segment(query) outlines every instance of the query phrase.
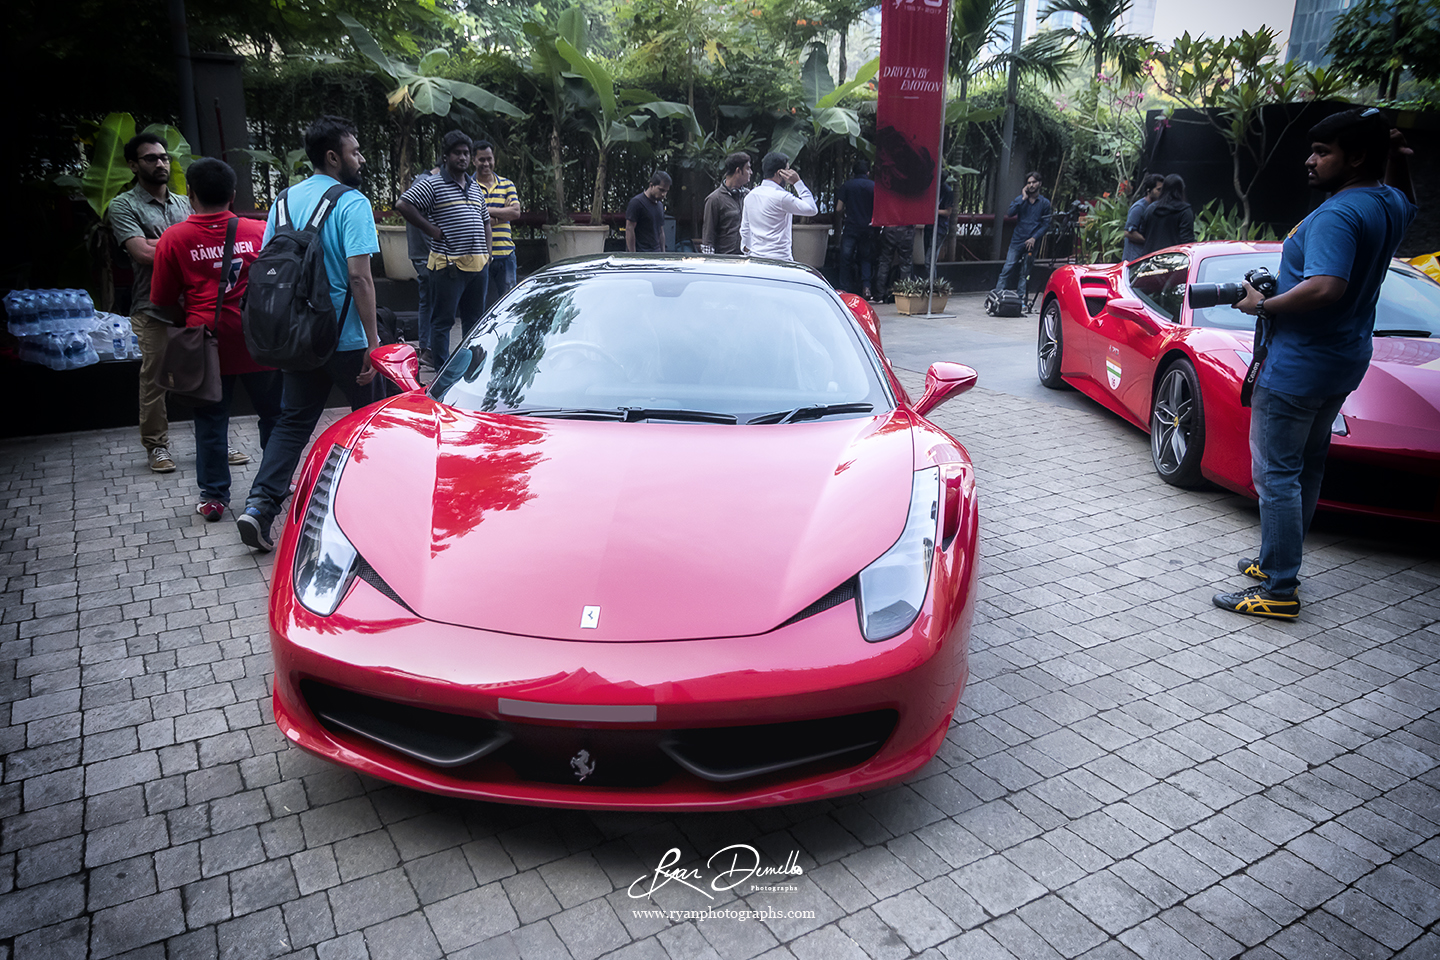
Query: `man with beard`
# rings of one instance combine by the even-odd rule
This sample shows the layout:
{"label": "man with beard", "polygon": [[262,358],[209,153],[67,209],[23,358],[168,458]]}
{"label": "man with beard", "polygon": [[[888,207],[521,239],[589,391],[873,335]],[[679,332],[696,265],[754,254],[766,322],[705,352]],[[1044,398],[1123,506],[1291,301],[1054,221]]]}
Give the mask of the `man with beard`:
{"label": "man with beard", "polygon": [[188,219],[192,211],[188,198],[172,194],[168,189],[171,161],[165,141],[153,133],[140,133],[124,146],[124,155],[137,180],[136,187],[114,198],[107,211],[113,237],[131,257],[134,278],[131,299],[131,324],[141,350],[141,366],[139,374],[139,428],[150,468],[159,474],[174,471],[175,465],[168,450],[168,422],[165,391],[156,379],[167,344],[167,323],[149,298],[155,252],[160,235],[169,227]]}
{"label": "man with beard", "polygon": [[1251,285],[1236,308],[1261,318],[1256,334],[1255,359],[1262,366],[1253,390],[1250,436],[1253,481],[1260,499],[1260,556],[1238,560],[1238,572],[1261,582],[1247,589],[1213,596],[1215,606],[1242,614],[1281,619],[1296,619],[1303,539],[1317,505],[1332,428],[1348,393],[1358,386],[1368,370],[1379,290],[1395,251],[1417,212],[1404,139],[1376,109],[1353,109],[1327,117],[1309,130],[1313,148],[1306,162],[1309,184],[1331,196],[1289,233],[1284,241],[1276,295],[1265,298]]}
{"label": "man with beard", "polygon": [[1013,216],[1017,217],[1006,259],[995,288],[996,292],[1008,289],[1017,289],[1021,300],[1025,304],[1031,261],[1036,246],[1048,229],[1052,212],[1050,201],[1041,195],[1042,179],[1040,173],[1032,172],[1027,175],[1022,194],[1016,197],[1007,211],[1006,217]]}
{"label": "man with beard", "polygon": [[485,310],[492,231],[486,188],[470,175],[472,140],[463,131],[451,130],[441,140],[442,165],[438,176],[416,178],[397,202],[394,208],[429,237],[430,352],[437,371],[448,361],[451,336],[456,317],[461,321],[462,336],[468,334]]}
{"label": "man with beard", "polygon": [[[290,480],[334,386],[340,389],[355,410],[371,402],[374,373],[368,352],[378,346],[375,291],[369,257],[380,250],[371,204],[356,188],[341,193],[319,233],[333,306],[340,325],[339,344],[330,359],[316,370],[283,373],[282,413],[268,441],[243,514],[236,519],[241,539],[248,546],[265,552],[273,549],[271,526],[289,492]],[[316,173],[282,193],[291,224],[306,224],[326,192],[336,186],[359,187],[364,162],[353,125],[344,118],[324,114],[305,131],[305,149]],[[272,207],[263,237],[268,244],[276,229],[276,210]]]}
{"label": "man with beard", "polygon": [[701,245],[701,253],[735,255],[742,253],[740,226],[743,215],[743,204],[752,176],[752,162],[748,153],[739,151],[726,156],[722,182],[705,199]]}

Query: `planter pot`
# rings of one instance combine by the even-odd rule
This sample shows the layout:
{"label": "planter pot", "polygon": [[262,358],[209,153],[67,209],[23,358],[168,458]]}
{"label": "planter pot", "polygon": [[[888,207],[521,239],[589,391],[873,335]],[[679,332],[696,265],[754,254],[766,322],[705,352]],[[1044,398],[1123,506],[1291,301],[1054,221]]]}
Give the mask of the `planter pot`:
{"label": "planter pot", "polygon": [[604,253],[604,241],[609,233],[609,227],[604,225],[596,226],[552,226],[545,228],[549,263],[581,256]]}
{"label": "planter pot", "polygon": [[896,294],[895,301],[898,313],[905,315],[925,315],[928,301],[933,311],[938,312],[943,311],[949,296],[936,295],[931,302],[926,296],[912,297]]}
{"label": "planter pot", "polygon": [[383,265],[386,277],[392,280],[414,280],[418,277],[409,258],[406,227],[397,225],[377,224]]}
{"label": "planter pot", "polygon": [[818,269],[823,268],[830,235],[833,229],[827,224],[805,224],[793,223],[792,228],[792,259],[797,262],[810,265]]}

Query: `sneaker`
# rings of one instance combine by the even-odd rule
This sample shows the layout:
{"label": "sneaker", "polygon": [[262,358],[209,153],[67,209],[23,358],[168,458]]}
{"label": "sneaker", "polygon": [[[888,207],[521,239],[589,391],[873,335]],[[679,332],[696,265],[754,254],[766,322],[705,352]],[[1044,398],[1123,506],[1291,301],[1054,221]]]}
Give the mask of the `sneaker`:
{"label": "sneaker", "polygon": [[254,508],[247,507],[244,513],[237,518],[237,525],[242,542],[253,549],[266,553],[274,549],[274,543],[270,534],[270,528],[274,519],[267,520]]}
{"label": "sneaker", "polygon": [[228,463],[235,466],[248,464],[251,458],[242,451],[233,448],[228,450]]}
{"label": "sneaker", "polygon": [[1243,575],[1258,581],[1264,582],[1268,580],[1268,575],[1263,572],[1260,567],[1258,558],[1242,558],[1237,563],[1238,572]]}
{"label": "sneaker", "polygon": [[874,295],[871,289],[867,287],[868,288],[863,288],[862,298],[868,302],[875,300]]}
{"label": "sneaker", "polygon": [[206,522],[214,522],[221,519],[226,507],[223,501],[212,499],[204,499],[197,506],[196,512],[205,518]]}
{"label": "sneaker", "polygon": [[1296,619],[1301,605],[1296,591],[1286,594],[1272,593],[1263,583],[1238,592],[1217,594],[1213,598],[1213,602],[1217,607],[1239,613],[1252,616],[1291,620]]}
{"label": "sneaker", "polygon": [[177,468],[166,447],[159,446],[148,450],[148,460],[150,468],[153,472],[162,473],[172,472]]}

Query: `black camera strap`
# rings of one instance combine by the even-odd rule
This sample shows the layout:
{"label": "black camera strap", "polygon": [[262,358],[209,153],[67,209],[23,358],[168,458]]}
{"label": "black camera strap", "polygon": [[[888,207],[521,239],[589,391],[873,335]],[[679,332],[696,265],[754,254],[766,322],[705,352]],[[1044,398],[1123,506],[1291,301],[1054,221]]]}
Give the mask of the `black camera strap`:
{"label": "black camera strap", "polygon": [[1268,353],[1268,343],[1271,333],[1271,319],[1262,307],[1256,317],[1256,327],[1253,346],[1253,357],[1241,386],[1240,395],[1240,403],[1242,407],[1250,408],[1253,391]]}

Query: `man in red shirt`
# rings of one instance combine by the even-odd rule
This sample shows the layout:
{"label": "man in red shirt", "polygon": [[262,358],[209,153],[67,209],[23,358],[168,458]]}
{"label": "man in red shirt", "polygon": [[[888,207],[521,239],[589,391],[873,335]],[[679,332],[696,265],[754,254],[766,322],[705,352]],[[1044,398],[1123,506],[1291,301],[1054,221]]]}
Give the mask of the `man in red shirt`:
{"label": "man in red shirt", "polygon": [[[258,416],[262,451],[280,414],[281,378],[277,371],[259,366],[251,357],[244,342],[239,304],[246,290],[249,268],[260,252],[265,225],[259,221],[236,217],[229,209],[235,194],[236,174],[227,163],[207,157],[194,162],[186,172],[193,215],[164,232],[156,249],[150,299],[176,324],[182,322],[187,326],[211,325],[218,338],[224,396],[218,403],[193,408],[200,501],[196,512],[213,522],[221,518],[229,501],[230,481],[228,446],[228,419],[236,381],[243,382]],[[231,259],[220,274],[229,220],[238,219]],[[215,329],[216,306],[223,282],[224,294],[218,325]]]}

